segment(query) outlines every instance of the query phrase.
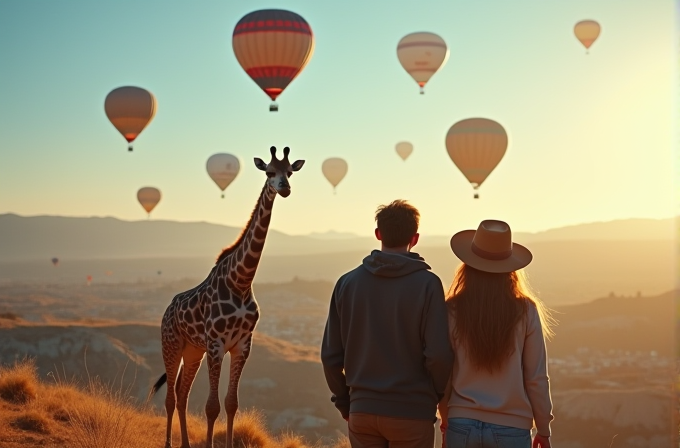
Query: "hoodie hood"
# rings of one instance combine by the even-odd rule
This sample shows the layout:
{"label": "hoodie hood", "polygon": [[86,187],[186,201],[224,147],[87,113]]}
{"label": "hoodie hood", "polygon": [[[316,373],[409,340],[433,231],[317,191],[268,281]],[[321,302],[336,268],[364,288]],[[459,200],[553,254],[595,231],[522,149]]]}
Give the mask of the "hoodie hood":
{"label": "hoodie hood", "polygon": [[362,266],[372,274],[383,277],[399,277],[407,275],[420,270],[429,270],[431,268],[418,253],[410,252],[400,254],[383,252],[379,250],[373,250],[370,255],[364,258]]}

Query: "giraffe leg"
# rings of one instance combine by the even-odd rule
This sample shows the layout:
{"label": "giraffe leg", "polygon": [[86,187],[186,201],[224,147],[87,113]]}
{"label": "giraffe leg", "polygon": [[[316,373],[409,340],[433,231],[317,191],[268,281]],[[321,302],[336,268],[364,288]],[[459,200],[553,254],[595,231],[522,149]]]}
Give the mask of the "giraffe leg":
{"label": "giraffe leg", "polygon": [[220,412],[219,393],[218,395],[219,384],[222,362],[224,355],[224,345],[222,341],[213,341],[208,342],[207,358],[209,379],[210,389],[208,398],[205,409],[207,421],[207,435],[205,448],[213,448],[213,436],[214,424]]}
{"label": "giraffe leg", "polygon": [[243,368],[250,353],[252,341],[252,333],[251,333],[230,352],[230,374],[228,391],[225,400],[225,410],[227,414],[227,441],[226,448],[233,448],[233,432],[234,420],[238,407],[238,387]]}
{"label": "giraffe leg", "polygon": [[172,421],[176,403],[175,386],[178,372],[182,358],[182,341],[173,335],[163,338],[163,348],[162,352],[164,361],[167,380],[167,385],[165,405],[167,418],[166,431],[166,437],[165,448],[171,448],[172,442]]}
{"label": "giraffe leg", "polygon": [[188,436],[186,415],[187,409],[188,397],[197,372],[202,362],[205,352],[188,344],[184,348],[182,354],[183,364],[177,384],[176,396],[177,402],[177,408],[179,419],[181,434],[181,448],[191,448]]}

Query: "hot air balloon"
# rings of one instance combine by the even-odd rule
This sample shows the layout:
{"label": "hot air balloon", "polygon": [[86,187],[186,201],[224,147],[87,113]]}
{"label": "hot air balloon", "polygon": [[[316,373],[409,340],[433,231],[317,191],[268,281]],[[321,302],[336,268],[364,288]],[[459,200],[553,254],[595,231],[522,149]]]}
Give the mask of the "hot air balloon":
{"label": "hot air balloon", "polygon": [[290,83],[303,69],[310,60],[314,50],[314,36],[308,23],[299,15],[290,11],[275,9],[253,11],[246,15],[237,23],[233,33],[232,44],[235,55],[240,65],[253,80],[271,99],[270,111],[278,111],[276,99]]}
{"label": "hot air balloon", "polygon": [[105,102],[105,112],[110,121],[129,143],[128,150],[133,151],[132,143],[153,118],[156,112],[156,100],[153,94],[146,90],[138,87],[128,86],[116,88],[107,95]]}
{"label": "hot air balloon", "polygon": [[[206,168],[209,175],[223,193],[225,189],[226,189],[239,173],[240,165],[238,158],[230,154],[224,153],[219,153],[211,156],[206,163]],[[224,193],[220,196],[224,199]]]}
{"label": "hot air balloon", "polygon": [[161,192],[157,189],[153,187],[143,187],[138,190],[137,195],[138,200],[142,206],[147,212],[149,217],[151,212],[159,202],[161,198]]}
{"label": "hot air balloon", "polygon": [[91,275],[87,275],[87,285],[90,286],[92,280],[92,276]]}
{"label": "hot air balloon", "polygon": [[397,56],[402,66],[420,86],[420,93],[424,95],[424,86],[429,80],[445,63],[449,56],[449,51],[445,42],[441,37],[433,33],[427,32],[415,32],[407,35],[400,40],[397,47]]}
{"label": "hot air balloon", "polygon": [[407,142],[398,142],[395,148],[398,155],[405,161],[410,155],[413,151],[413,146],[411,143]]}
{"label": "hot air balloon", "polygon": [[446,147],[450,158],[472,185],[475,191],[474,198],[479,198],[477,190],[502,159],[506,151],[508,143],[508,137],[503,127],[495,121],[483,118],[470,118],[455,123],[449,130],[446,136]]}
{"label": "hot air balloon", "polygon": [[51,261],[54,266],[58,266],[59,262],[59,259],[55,257],[51,259]]}
{"label": "hot air balloon", "polygon": [[325,160],[322,164],[322,171],[327,180],[330,182],[333,187],[335,195],[335,189],[340,182],[345,176],[348,170],[348,166],[345,160],[338,158],[330,158]]}
{"label": "hot air balloon", "polygon": [[581,42],[586,49],[586,55],[588,52],[588,50],[598,37],[600,33],[601,28],[598,22],[591,20],[584,20],[577,23],[574,27],[574,33],[579,41]]}

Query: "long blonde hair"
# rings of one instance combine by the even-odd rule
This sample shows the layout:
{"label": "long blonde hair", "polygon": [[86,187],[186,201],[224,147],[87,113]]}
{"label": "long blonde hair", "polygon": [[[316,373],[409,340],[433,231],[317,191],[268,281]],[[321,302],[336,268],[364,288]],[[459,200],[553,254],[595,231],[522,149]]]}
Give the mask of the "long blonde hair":
{"label": "long blonde hair", "polygon": [[446,299],[449,312],[453,314],[455,321],[454,339],[467,349],[471,361],[476,368],[486,370],[491,373],[502,368],[507,359],[513,352],[513,335],[517,324],[525,319],[529,303],[533,303],[537,308],[544,336],[549,340],[554,334],[552,328],[556,323],[550,311],[536,295],[532,293],[525,274],[523,270],[506,273],[491,273],[478,270],[463,263],[457,270]]}

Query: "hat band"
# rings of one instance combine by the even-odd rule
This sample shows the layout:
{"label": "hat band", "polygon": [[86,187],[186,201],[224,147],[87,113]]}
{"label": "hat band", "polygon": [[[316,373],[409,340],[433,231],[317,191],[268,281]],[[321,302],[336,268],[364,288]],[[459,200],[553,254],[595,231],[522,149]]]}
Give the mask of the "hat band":
{"label": "hat band", "polygon": [[492,260],[501,260],[509,258],[512,254],[512,250],[502,251],[504,252],[491,252],[484,250],[480,248],[472,242],[471,247],[472,252],[477,255],[485,259]]}

